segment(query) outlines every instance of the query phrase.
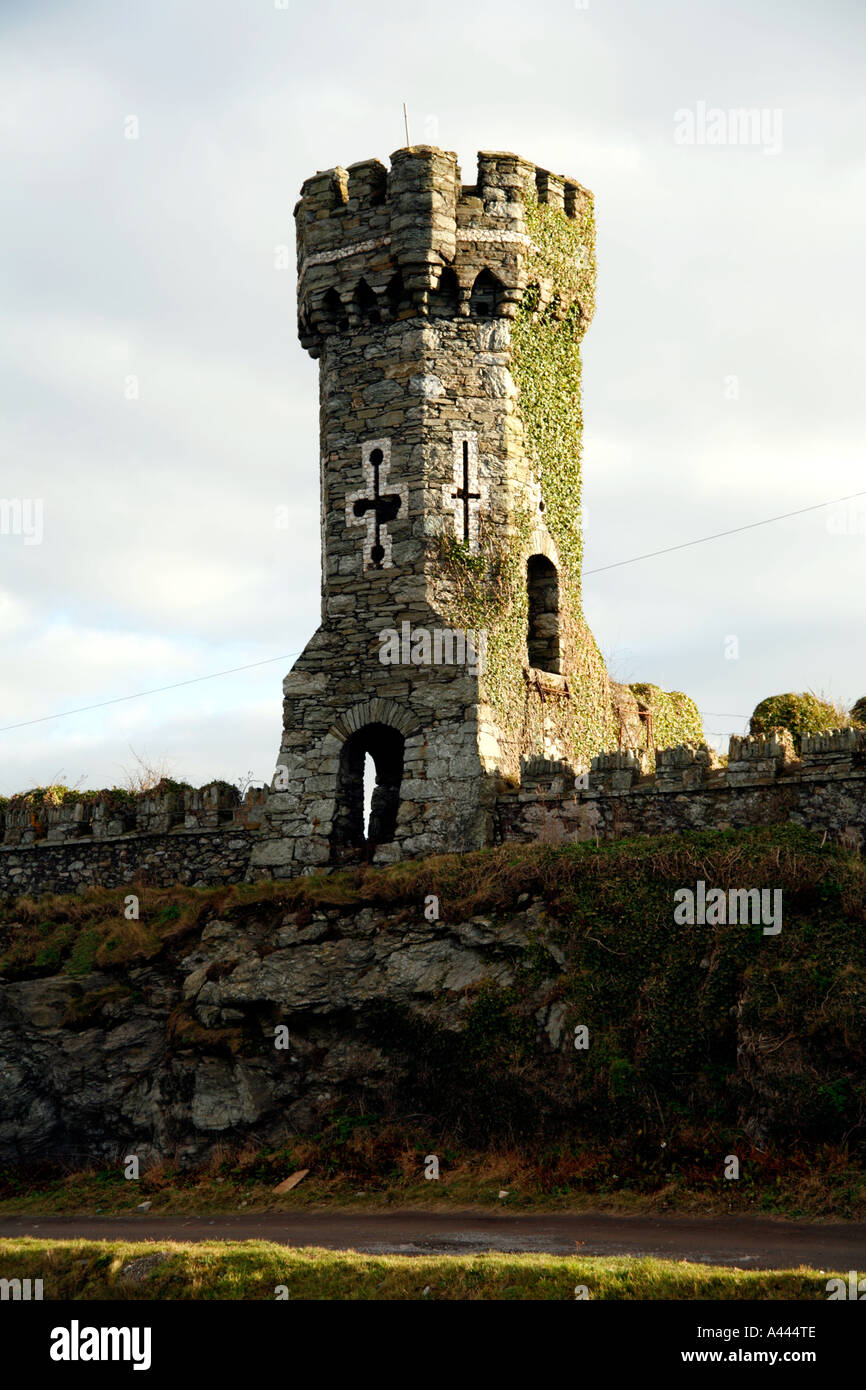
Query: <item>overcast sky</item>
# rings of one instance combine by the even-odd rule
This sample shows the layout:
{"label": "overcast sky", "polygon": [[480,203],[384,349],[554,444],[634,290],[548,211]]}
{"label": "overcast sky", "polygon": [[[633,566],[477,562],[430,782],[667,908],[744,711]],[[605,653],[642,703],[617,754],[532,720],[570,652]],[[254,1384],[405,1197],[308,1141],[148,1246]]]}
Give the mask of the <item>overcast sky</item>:
{"label": "overcast sky", "polygon": [[[713,0],[562,0],[347,4],[344,0],[157,0],[6,3],[0,21],[0,212],[2,465],[0,499],[42,499],[43,539],[34,545],[8,521],[0,538],[0,724],[6,726],[278,656],[255,670],[0,734],[0,794],[55,780],[95,787],[121,781],[136,752],[187,780],[270,778],[279,744],[282,676],[319,621],[316,367],[295,341],[294,272],[275,268],[275,248],[294,244],[292,210],[303,179],[316,170],[390,153],[403,143],[401,102],[409,103],[411,140],[455,149],[470,183],[477,149],[509,149],[587,184],[597,196],[599,308],[584,347],[586,569],[591,569],[866,488],[863,370],[866,220],[866,13],[861,0]],[[791,689],[823,691],[849,703],[866,692],[866,497],[856,502],[586,577],[586,613],[614,676],[688,691],[713,734],[739,732],[759,698]],[[754,143],[730,143],[737,131],[711,114],[742,108],[764,113]],[[277,508],[289,508],[289,529],[276,528]]]}

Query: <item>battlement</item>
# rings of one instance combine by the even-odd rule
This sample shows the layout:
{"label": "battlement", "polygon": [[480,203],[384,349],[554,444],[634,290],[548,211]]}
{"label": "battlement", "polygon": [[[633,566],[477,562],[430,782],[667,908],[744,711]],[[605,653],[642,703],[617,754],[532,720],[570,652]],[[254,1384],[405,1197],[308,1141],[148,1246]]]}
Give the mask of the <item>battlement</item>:
{"label": "battlement", "polygon": [[579,220],[592,208],[592,195],[577,182],[543,169],[516,155],[504,152],[479,152],[476,185],[464,187],[455,154],[430,146],[416,146],[395,151],[389,169],[374,159],[317,173],[305,181],[296,209],[299,337],[312,356],[319,356],[326,335],[413,317],[513,317],[527,284],[526,261],[533,244],[527,228],[526,210],[529,199],[561,212],[564,219]]}
{"label": "battlement", "polygon": [[126,796],[111,792],[77,798],[68,797],[58,805],[35,802],[29,797],[14,797],[0,813],[0,838],[4,847],[26,846],[43,843],[47,845],[83,839],[106,840],[128,835],[155,834],[173,831],[196,831],[229,828],[255,829],[259,827],[267,789],[250,787],[242,800],[237,789],[224,783],[210,783],[198,789],[174,786],[162,791]]}
{"label": "battlement", "polygon": [[703,744],[687,744],[657,751],[655,763],[655,784],[658,790],[687,790],[705,786],[711,775],[720,767],[720,760],[713,750]]}
{"label": "battlement", "polygon": [[551,765],[545,777],[543,768],[526,765],[520,788],[500,794],[497,810],[499,840],[520,842],[609,840],[632,835],[657,836],[685,831],[793,823],[815,831],[850,850],[860,851],[866,842],[866,728],[848,728],[802,738],[798,757],[789,731],[778,729],[764,735],[731,738],[727,766],[709,746],[694,743],[656,750],[654,773],[645,749],[626,748],[594,757],[586,787],[581,777],[572,791],[572,769],[563,764]]}
{"label": "battlement", "polygon": [[[727,767],[722,766],[716,752],[705,745],[687,744],[656,750],[654,774],[645,750],[627,748],[599,755],[592,760],[588,783],[566,762],[535,757],[522,762],[520,789],[506,796],[524,803],[540,800],[588,800],[612,794],[695,793],[799,782],[812,783],[866,778],[866,728],[846,728],[803,738],[798,758],[791,735],[785,730],[730,739]],[[261,822],[267,789],[250,787],[243,798],[235,787],[216,781],[198,789],[174,785],[135,796],[108,792],[68,797],[59,805],[36,802],[30,797],[14,797],[0,812],[0,840],[3,848],[58,844],[86,839],[109,840],[119,837],[229,829],[257,831]]]}
{"label": "battlement", "polygon": [[607,753],[603,753],[592,759],[589,780],[590,789],[604,792],[628,790],[638,778],[646,775],[647,761],[645,753],[640,750],[625,749]]}
{"label": "battlement", "polygon": [[716,752],[706,745],[688,744],[656,750],[654,776],[648,769],[644,750],[626,749],[600,755],[593,759],[589,777],[589,793],[605,793],[629,790],[637,785],[648,791],[668,792],[756,785],[779,779],[799,778],[809,780],[844,777],[866,773],[866,729],[846,728],[818,735],[803,737],[799,757],[796,752],[793,738],[787,730],[777,729],[765,735],[730,736],[727,766],[723,766]]}
{"label": "battlement", "polygon": [[549,759],[539,756],[535,756],[521,760],[521,773],[520,796],[524,799],[538,799],[545,795],[560,796],[573,790],[576,783],[575,772],[569,765],[561,760]]}
{"label": "battlement", "polygon": [[845,728],[839,730],[813,735],[804,735],[801,741],[800,757],[804,768],[819,768],[838,769],[840,764],[844,764],[866,753],[866,730],[855,728]]}

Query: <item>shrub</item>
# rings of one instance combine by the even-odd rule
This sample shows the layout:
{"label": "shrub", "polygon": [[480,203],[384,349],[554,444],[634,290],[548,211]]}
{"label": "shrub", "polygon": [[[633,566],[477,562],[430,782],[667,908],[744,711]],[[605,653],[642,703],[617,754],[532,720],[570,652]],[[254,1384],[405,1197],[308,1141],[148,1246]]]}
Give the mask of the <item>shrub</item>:
{"label": "shrub", "polygon": [[79,795],[78,790],[61,785],[32,788],[26,792],[13,795],[10,803],[15,810],[24,805],[33,812],[49,806],[56,807],[67,801],[76,800]]}
{"label": "shrub", "polygon": [[767,734],[774,728],[782,727],[790,731],[798,748],[803,735],[822,733],[838,728],[847,721],[833,704],[816,696],[809,691],[800,694],[790,693],[767,697],[757,705],[750,719],[750,734]]}

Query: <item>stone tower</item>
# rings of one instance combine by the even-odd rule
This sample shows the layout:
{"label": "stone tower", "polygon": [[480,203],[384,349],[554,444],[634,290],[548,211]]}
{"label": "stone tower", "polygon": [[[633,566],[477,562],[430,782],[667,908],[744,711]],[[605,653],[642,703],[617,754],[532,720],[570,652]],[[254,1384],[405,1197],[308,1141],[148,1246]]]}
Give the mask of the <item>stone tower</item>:
{"label": "stone tower", "polygon": [[[609,740],[609,693],[604,668],[580,611],[580,339],[593,313],[595,272],[592,197],[585,189],[509,153],[480,153],[476,185],[463,187],[455,155],[429,146],[395,152],[389,170],[373,159],[308,178],[296,207],[299,340],[320,364],[322,623],[284,681],[284,733],[266,811],[270,834],[254,853],[258,872],[290,874],[367,855],[382,863],[416,854],[469,850],[492,842],[498,794],[517,783],[528,758],[557,758],[580,770]],[[368,826],[364,824],[363,771],[368,754],[376,766],[376,783]]]}

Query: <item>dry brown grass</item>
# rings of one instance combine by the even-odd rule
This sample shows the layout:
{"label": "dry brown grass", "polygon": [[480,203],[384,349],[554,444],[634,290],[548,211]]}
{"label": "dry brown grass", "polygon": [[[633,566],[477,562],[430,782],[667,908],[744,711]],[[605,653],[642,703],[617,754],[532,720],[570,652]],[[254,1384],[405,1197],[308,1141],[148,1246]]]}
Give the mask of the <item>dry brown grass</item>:
{"label": "dry brown grass", "polygon": [[95,963],[102,968],[124,965],[135,962],[151,960],[160,953],[163,944],[155,930],[140,921],[124,921],[119,924],[111,923],[109,933],[101,943],[95,953]]}
{"label": "dry brown grass", "polygon": [[830,707],[838,719],[838,728],[847,728],[852,726],[851,710],[847,704],[839,698],[830,694],[825,694],[823,690],[816,691],[809,687],[808,693],[818,700]]}
{"label": "dry brown grass", "polygon": [[[789,893],[833,879],[841,885],[845,911],[861,912],[864,898],[864,864],[855,851],[833,844],[820,851],[817,839],[791,826],[741,832],[708,832],[691,836],[648,837],[600,845],[511,844],[470,854],[438,856],[382,868],[365,867],[306,876],[287,881],[200,888],[150,886],[143,880],[117,888],[89,887],[78,894],[27,895],[0,903],[0,939],[7,947],[0,970],[19,975],[29,969],[50,974],[51,952],[40,967],[37,961],[53,943],[64,960],[85,932],[93,950],[79,949],[80,958],[103,967],[151,960],[164,951],[183,954],[203,925],[217,917],[295,911],[303,924],[316,912],[374,905],[388,910],[394,921],[432,894],[439,898],[441,919],[460,920],[479,914],[502,915],[513,913],[522,894],[539,895],[555,905],[573,889],[599,885],[599,892],[627,878],[686,883],[702,878],[724,888],[744,881],[769,881]],[[124,919],[124,899],[131,891],[139,896],[140,916],[136,923]]]}
{"label": "dry brown grass", "polygon": [[145,755],[141,756],[130,746],[130,751],[136,761],[132,767],[122,766],[125,789],[135,794],[142,794],[154,790],[162,781],[172,779],[172,763],[178,761],[164,756],[155,761]]}

